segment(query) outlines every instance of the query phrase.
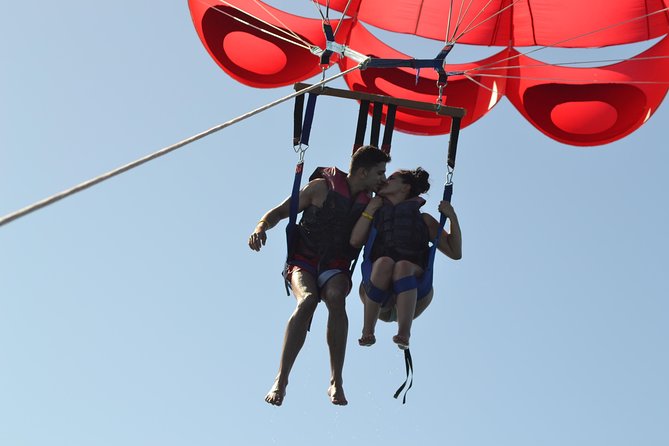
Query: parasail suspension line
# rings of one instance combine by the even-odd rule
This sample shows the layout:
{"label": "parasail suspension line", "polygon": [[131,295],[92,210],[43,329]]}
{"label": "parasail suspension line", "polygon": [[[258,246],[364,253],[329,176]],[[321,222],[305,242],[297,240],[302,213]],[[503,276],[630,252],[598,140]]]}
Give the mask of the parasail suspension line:
{"label": "parasail suspension line", "polygon": [[[518,58],[521,56],[525,56],[544,49],[549,48],[557,47],[562,44],[584,37],[604,31],[623,25],[659,14],[665,14],[669,11],[669,7],[668,7],[649,13],[627,20],[610,25],[572,37],[551,43],[551,44],[540,46],[531,50],[497,61],[487,65],[484,65],[468,71],[475,71],[487,69],[501,63]],[[499,76],[503,78],[507,76]]]}
{"label": "parasail suspension line", "polygon": [[183,147],[198,140],[267,110],[273,107],[296,97],[317,89],[326,83],[343,76],[360,68],[360,64],[312,85],[306,85],[300,90],[278,99],[209,129],[129,163],[86,181],[4,216],[0,218],[0,227],[24,216],[91,187],[102,182]]}
{"label": "parasail suspension line", "polygon": [[[458,15],[458,17],[455,28],[451,34],[450,40],[447,40],[446,43],[455,43],[456,41],[455,37],[457,34],[464,19],[472,5],[474,0],[470,0],[467,5],[466,9],[463,10],[462,6],[464,1],[460,4],[460,9]],[[488,4],[485,5],[483,9],[485,9],[490,4],[492,0],[489,0]]]}
{"label": "parasail suspension line", "polygon": [[[475,25],[472,25],[492,2],[492,0],[489,0],[486,4],[475,16],[469,23],[465,29],[465,30],[456,36],[454,36],[453,41],[457,41],[466,34],[480,26],[490,20],[496,17],[512,7],[522,0],[515,0],[510,4],[503,8],[499,10],[490,16]],[[460,23],[456,26],[459,27]]]}
{"label": "parasail suspension line", "polygon": [[453,0],[450,0],[450,5],[448,17],[447,22],[446,33],[445,40],[445,44],[447,44],[450,42],[449,31],[450,33],[452,14],[453,16]]}
{"label": "parasail suspension line", "polygon": [[[588,65],[603,66],[609,64],[617,63],[629,60],[628,58],[618,58],[614,59],[585,60],[568,62],[556,62],[550,63],[546,62],[542,63],[517,65],[511,65],[499,67],[487,67],[485,71],[506,70],[513,68],[526,68],[543,67],[547,65],[558,67],[565,67],[581,65]],[[634,61],[658,60],[669,59],[669,56],[654,56],[640,57],[634,56]],[[468,73],[477,70],[475,69],[464,70],[462,74]]]}
{"label": "parasail suspension line", "polygon": [[238,22],[263,33],[303,48],[311,50],[311,44],[305,40],[296,33],[282,23],[280,19],[276,17],[262,5],[260,5],[267,13],[284,26],[285,29],[278,27],[247,12],[225,0],[218,0],[223,4],[230,7],[255,20],[288,36],[295,38],[297,40],[290,40],[288,37],[280,35],[260,27],[220,9],[214,7],[214,10]]}
{"label": "parasail suspension line", "polygon": [[[277,30],[285,33],[291,35],[303,43],[307,46],[311,45],[307,41],[298,34],[291,29],[278,17],[270,11],[268,9],[265,4],[257,0],[254,2],[260,7],[270,16],[283,26],[283,28],[279,28],[272,24],[255,17],[254,18],[271,27]],[[248,14],[240,8],[230,4],[226,1],[227,4],[233,7],[243,13]],[[224,1],[226,0],[219,0]]]}
{"label": "parasail suspension line", "polygon": [[338,23],[334,33],[335,38],[337,34],[340,27],[344,17],[347,13],[350,6],[352,0],[348,0],[346,5],[342,13],[342,18]]}

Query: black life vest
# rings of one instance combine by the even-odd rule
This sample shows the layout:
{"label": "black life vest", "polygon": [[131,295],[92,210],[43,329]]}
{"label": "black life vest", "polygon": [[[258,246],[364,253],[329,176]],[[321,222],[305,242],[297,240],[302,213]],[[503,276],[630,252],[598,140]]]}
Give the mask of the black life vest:
{"label": "black life vest", "polygon": [[320,167],[310,176],[309,180],[320,178],[325,179],[328,187],[328,193],[322,207],[310,206],[304,210],[298,226],[299,239],[296,252],[311,257],[318,256],[322,261],[331,259],[350,260],[356,259],[360,250],[350,246],[350,239],[352,228],[359,218],[371,198],[369,192],[363,191],[352,197],[347,181],[347,174],[334,167],[324,168]]}
{"label": "black life vest", "polygon": [[429,230],[423,219],[420,208],[425,204],[425,200],[418,196],[394,205],[385,199],[383,205],[377,212],[374,219],[377,235],[373,245],[371,257],[373,261],[383,256],[388,256],[396,260],[409,260],[425,269],[429,247]]}

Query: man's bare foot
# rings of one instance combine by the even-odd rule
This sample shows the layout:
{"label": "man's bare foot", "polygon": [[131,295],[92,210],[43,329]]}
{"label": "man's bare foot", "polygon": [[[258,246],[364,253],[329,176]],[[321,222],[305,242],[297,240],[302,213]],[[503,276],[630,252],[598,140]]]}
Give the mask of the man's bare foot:
{"label": "man's bare foot", "polygon": [[270,404],[277,406],[281,406],[286,392],[285,389],[285,385],[281,385],[276,381],[270,390],[265,397],[265,401]]}
{"label": "man's bare foot", "polygon": [[348,404],[348,402],[344,394],[343,388],[340,386],[335,386],[333,383],[328,389],[328,396],[330,397],[331,401],[334,405],[339,405],[344,406]]}

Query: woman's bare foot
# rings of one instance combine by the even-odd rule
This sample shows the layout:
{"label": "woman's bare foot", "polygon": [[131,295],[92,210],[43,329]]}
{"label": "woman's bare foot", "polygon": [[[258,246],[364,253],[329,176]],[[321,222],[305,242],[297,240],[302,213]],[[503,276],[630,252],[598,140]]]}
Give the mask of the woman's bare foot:
{"label": "woman's bare foot", "polygon": [[392,337],[394,343],[397,344],[398,348],[402,350],[405,350],[409,348],[409,341],[408,337],[403,336],[398,334]]}
{"label": "woman's bare foot", "polygon": [[376,340],[374,333],[368,334],[363,333],[361,337],[358,341],[359,345],[362,346],[370,346],[374,344],[375,344]]}
{"label": "woman's bare foot", "polygon": [[286,392],[286,385],[280,385],[278,381],[276,381],[272,387],[265,397],[265,401],[270,404],[277,406],[281,406]]}
{"label": "woman's bare foot", "polygon": [[331,401],[334,405],[339,405],[343,406],[349,404],[344,394],[343,387],[332,384],[328,389],[328,396],[330,397]]}

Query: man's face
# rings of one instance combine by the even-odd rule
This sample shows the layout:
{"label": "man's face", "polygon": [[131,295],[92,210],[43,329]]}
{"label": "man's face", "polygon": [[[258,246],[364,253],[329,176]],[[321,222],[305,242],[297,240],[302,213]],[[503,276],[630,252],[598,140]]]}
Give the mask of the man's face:
{"label": "man's face", "polygon": [[381,162],[368,169],[365,184],[366,182],[366,189],[371,192],[375,192],[379,190],[385,183],[386,179],[385,172],[386,174],[386,162]]}

